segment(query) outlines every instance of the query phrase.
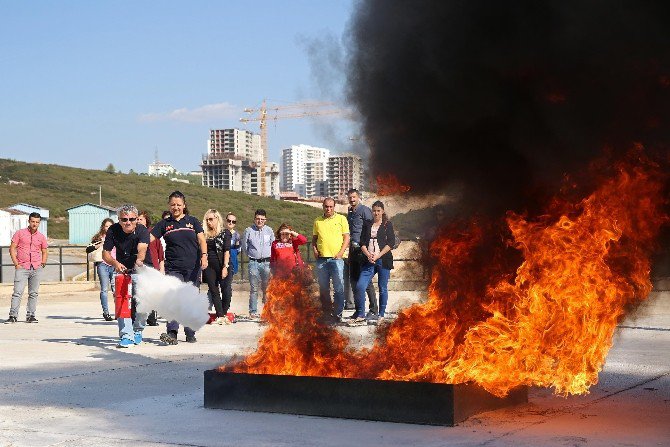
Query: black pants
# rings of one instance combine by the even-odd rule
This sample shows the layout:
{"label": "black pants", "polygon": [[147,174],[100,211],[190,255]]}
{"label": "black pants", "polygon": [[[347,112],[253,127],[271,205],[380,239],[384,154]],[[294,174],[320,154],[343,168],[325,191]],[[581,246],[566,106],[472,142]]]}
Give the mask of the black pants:
{"label": "black pants", "polygon": [[[365,259],[360,247],[356,248],[350,245],[349,258],[345,261],[344,278],[345,300],[345,307],[351,309],[355,309],[354,296],[356,285],[360,276],[361,266]],[[378,314],[378,306],[375,288],[371,280],[366,289],[369,305],[369,311],[374,314]]]}
{"label": "black pants", "polygon": [[232,284],[233,278],[232,267],[229,266],[228,271],[228,275],[222,279],[221,283],[222,293],[222,307],[224,315],[228,313],[230,307],[232,296]]}
{"label": "black pants", "polygon": [[217,317],[226,316],[223,308],[221,288],[222,285],[221,268],[218,258],[208,258],[208,267],[203,270],[203,280],[207,285],[213,302]]}

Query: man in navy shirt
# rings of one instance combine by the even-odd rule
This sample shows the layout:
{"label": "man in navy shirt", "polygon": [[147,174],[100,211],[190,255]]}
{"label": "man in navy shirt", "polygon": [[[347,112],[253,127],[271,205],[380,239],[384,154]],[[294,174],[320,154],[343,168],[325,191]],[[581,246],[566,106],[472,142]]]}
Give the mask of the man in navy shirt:
{"label": "man in navy shirt", "polygon": [[[130,274],[132,283],[132,300],[135,301],[136,289],[136,275],[133,269],[137,266],[141,266],[146,262],[151,263],[148,247],[150,237],[147,228],[137,224],[138,209],[132,205],[126,204],[120,207],[117,212],[119,221],[108,228],[103,247],[103,260],[115,268],[115,276],[119,274]],[[142,343],[142,334],[146,320],[146,314],[138,313],[134,319],[126,317],[117,316],[120,340],[117,346],[123,348]],[[116,258],[112,257],[111,252],[116,247]]]}
{"label": "man in navy shirt", "polygon": [[[360,192],[356,189],[350,189],[347,193],[349,204],[347,219],[349,224],[350,234],[350,240],[349,255],[345,265],[344,278],[345,286],[344,284],[346,298],[345,309],[355,309],[353,297],[360,274],[361,268],[361,263],[365,262],[365,256],[361,253],[360,241],[361,235],[364,227],[371,225],[373,218],[371,209],[361,203],[361,199]],[[369,301],[369,315],[378,315],[378,305],[374,286],[371,280],[366,289],[366,291]]]}

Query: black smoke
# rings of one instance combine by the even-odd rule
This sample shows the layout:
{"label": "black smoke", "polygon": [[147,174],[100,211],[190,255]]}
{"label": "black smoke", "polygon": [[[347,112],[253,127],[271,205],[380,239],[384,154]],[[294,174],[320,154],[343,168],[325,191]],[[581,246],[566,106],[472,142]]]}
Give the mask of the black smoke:
{"label": "black smoke", "polygon": [[362,117],[363,132],[371,150],[370,168],[377,174],[392,173],[418,193],[438,191],[450,185],[460,185],[465,193],[464,201],[481,211],[529,210],[553,193],[566,174],[577,174],[605,151],[615,155],[640,142],[648,149],[664,153],[670,134],[670,2],[626,1],[444,1],[366,0],[359,2],[351,26],[348,84],[348,96]]}

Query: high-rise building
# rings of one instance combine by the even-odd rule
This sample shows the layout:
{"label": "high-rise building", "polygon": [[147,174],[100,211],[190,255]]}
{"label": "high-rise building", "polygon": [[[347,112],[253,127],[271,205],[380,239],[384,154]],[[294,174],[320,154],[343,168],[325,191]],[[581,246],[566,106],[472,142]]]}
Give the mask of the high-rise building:
{"label": "high-rise building", "polygon": [[[210,130],[210,138],[208,142],[208,153],[202,156],[201,170],[203,174],[202,185],[215,188],[242,192],[260,195],[261,154],[260,136],[245,130],[235,129],[222,129],[218,130]],[[270,162],[266,164],[266,183],[269,196],[279,197],[279,167],[277,163]]]}
{"label": "high-rise building", "polygon": [[328,186],[328,195],[338,201],[346,200],[346,192],[350,189],[354,188],[359,189],[364,189],[363,167],[361,157],[354,154],[345,153],[335,156],[330,156],[328,160],[327,170]]}
{"label": "high-rise building", "polygon": [[317,195],[316,184],[327,179],[327,165],[330,152],[328,149],[301,144],[282,149],[281,166],[282,177],[281,186],[281,191],[293,191],[298,192],[300,196],[307,197],[312,197]]}
{"label": "high-rise building", "polygon": [[235,155],[256,162],[262,162],[261,143],[260,136],[249,131],[238,129],[215,129],[210,131],[210,137],[208,141],[208,155]]}

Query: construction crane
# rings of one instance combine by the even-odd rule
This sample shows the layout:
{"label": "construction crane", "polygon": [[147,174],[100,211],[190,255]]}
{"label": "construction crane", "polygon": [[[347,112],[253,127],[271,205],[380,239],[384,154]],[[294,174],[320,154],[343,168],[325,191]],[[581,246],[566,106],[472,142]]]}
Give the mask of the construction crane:
{"label": "construction crane", "polygon": [[[261,184],[260,195],[265,196],[269,195],[266,180],[268,153],[267,122],[270,120],[277,121],[281,119],[287,119],[300,118],[312,116],[335,115],[345,113],[342,109],[337,108],[334,103],[326,102],[313,102],[297,103],[268,108],[266,99],[264,99],[260,108],[254,109],[245,107],[244,112],[250,114],[257,113],[257,115],[249,118],[240,118],[240,122],[246,123],[253,122],[259,122],[261,141],[261,149],[262,153],[261,166]],[[282,111],[292,111],[286,114],[281,114]],[[268,112],[275,113],[268,117]]]}

